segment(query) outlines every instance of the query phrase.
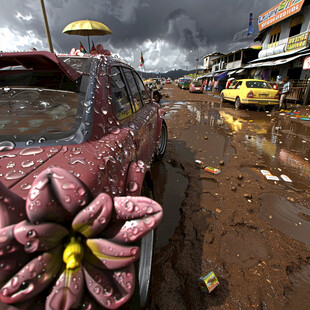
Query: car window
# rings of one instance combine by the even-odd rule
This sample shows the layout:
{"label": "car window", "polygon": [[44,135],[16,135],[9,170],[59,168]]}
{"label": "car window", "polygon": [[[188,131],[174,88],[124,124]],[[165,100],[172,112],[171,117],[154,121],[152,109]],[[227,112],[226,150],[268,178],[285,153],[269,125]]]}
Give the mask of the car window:
{"label": "car window", "polygon": [[123,68],[125,76],[129,86],[133,99],[133,104],[136,111],[140,109],[143,105],[140,95],[140,93],[137,87],[137,85],[130,69],[124,68]]}
{"label": "car window", "polygon": [[47,70],[22,70],[14,68],[1,69],[0,82],[0,141],[11,139],[10,137],[14,137],[14,141],[18,142],[24,142],[30,139],[34,141],[41,138],[45,140],[59,140],[76,131],[81,123],[83,110],[82,103],[85,97],[90,78],[84,75],[73,81],[62,72]]}
{"label": "car window", "polygon": [[[144,85],[142,81],[136,72],[133,72],[133,74],[135,78],[136,82],[141,93],[142,99],[145,104],[151,101],[150,100],[150,99],[147,92],[146,91]],[[153,81],[152,85],[153,83],[154,88],[156,88],[156,85]],[[155,81],[156,83],[156,80]]]}
{"label": "car window", "polygon": [[242,81],[240,81],[236,84],[235,89],[240,89],[241,85],[242,85]]}
{"label": "car window", "polygon": [[270,89],[272,88],[270,84],[268,82],[264,81],[246,81],[246,84],[247,88],[261,88]]}
{"label": "car window", "polygon": [[119,68],[115,67],[111,67],[111,80],[112,102],[112,106],[115,116],[120,120],[122,120],[128,117],[133,113],[131,105],[130,100],[124,80]]}

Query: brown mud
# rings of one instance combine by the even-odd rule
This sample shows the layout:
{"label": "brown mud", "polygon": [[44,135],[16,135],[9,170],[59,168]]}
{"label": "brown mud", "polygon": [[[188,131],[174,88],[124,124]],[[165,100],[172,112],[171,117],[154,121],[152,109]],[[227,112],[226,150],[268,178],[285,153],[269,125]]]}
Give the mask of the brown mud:
{"label": "brown mud", "polygon": [[[158,242],[156,246],[152,273],[149,309],[297,309],[309,309],[310,283],[310,207],[309,200],[310,196],[308,160],[309,154],[309,124],[275,110],[257,111],[256,107],[235,111],[230,103],[221,104],[218,97],[205,94],[191,94],[187,91],[181,91],[173,84],[163,90],[170,95],[168,99],[163,98],[162,107],[166,110],[169,140],[163,163],[154,170],[157,174],[154,186],[156,194],[169,218],[157,232]],[[198,278],[210,272],[214,272],[221,284],[210,294],[202,293],[197,283]],[[200,160],[205,164],[222,170],[220,174],[214,175],[203,170],[201,165],[196,164],[194,160]],[[269,170],[273,175],[279,177],[278,181],[267,180],[261,173],[261,169]],[[287,175],[294,182],[290,183],[281,180],[281,174]]]}

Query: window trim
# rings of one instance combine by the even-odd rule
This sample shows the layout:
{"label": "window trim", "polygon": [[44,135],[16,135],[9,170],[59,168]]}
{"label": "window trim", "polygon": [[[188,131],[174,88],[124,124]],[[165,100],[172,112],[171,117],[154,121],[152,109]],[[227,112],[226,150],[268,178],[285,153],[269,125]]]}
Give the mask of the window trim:
{"label": "window trim", "polygon": [[132,75],[133,70],[131,68],[125,67],[120,66],[120,67],[122,70],[123,75],[126,83],[126,85],[130,94],[131,104],[134,112],[132,113],[135,113],[140,110],[138,108],[136,111],[136,108],[134,104],[134,97],[132,93],[131,89],[127,80],[126,73],[124,69],[125,69],[129,70],[132,76],[138,91],[140,99],[142,103],[142,107],[144,107],[144,102],[143,102],[140,90],[137,84],[133,74]]}
{"label": "window trim", "polygon": [[[125,88],[127,95],[128,96],[131,109],[132,114],[129,116],[121,120],[119,119],[118,118],[114,112],[113,108],[112,107],[113,114],[117,120],[121,122],[124,121],[130,117],[132,117],[132,116],[135,112],[133,108],[132,100],[131,95],[130,89],[121,66],[118,64],[114,64],[116,65],[111,65],[111,74],[112,72],[112,68],[116,67],[119,71],[123,79],[125,86]],[[111,79],[112,81],[112,77],[111,75]],[[112,93],[112,88],[111,91]],[[113,101],[112,104],[113,106]]]}

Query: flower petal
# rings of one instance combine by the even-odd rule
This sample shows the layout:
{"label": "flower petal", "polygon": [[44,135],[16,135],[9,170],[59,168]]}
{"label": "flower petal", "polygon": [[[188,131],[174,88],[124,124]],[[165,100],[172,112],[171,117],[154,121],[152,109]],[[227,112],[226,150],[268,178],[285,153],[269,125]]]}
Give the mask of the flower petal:
{"label": "flower petal", "polygon": [[17,242],[15,238],[13,233],[15,225],[10,225],[12,226],[5,227],[1,229],[0,230],[0,256],[11,254],[15,252],[22,251],[23,251],[23,246]]}
{"label": "flower petal", "polygon": [[22,251],[20,252],[15,252],[11,254],[3,256],[0,257],[0,282],[4,282],[6,281],[17,271],[25,264],[29,261],[30,257],[25,253]]}
{"label": "flower petal", "polygon": [[123,243],[127,243],[134,242],[144,236],[150,231],[158,226],[163,216],[163,211],[161,206],[156,202],[149,198],[140,196],[136,197],[126,196],[128,197],[114,197],[114,205],[117,215],[117,220],[127,220],[120,228],[117,224],[108,228],[105,232],[110,239],[117,242]]}
{"label": "flower petal", "polygon": [[5,303],[9,304],[23,301],[28,299],[38,294],[46,288],[51,282],[55,276],[58,272],[62,264],[61,253],[61,247],[49,252],[44,253],[31,261],[26,265],[13,277],[1,288],[0,295],[0,300]]}
{"label": "flower petal", "polygon": [[16,239],[20,244],[24,245],[24,250],[29,253],[32,253],[36,251],[46,251],[53,248],[69,233],[67,229],[62,226],[58,224],[52,223],[46,223],[35,225],[28,221],[24,221],[15,225],[14,230],[14,235]]}
{"label": "flower petal", "polygon": [[111,217],[112,207],[112,200],[110,196],[106,194],[102,193],[97,196],[89,205],[78,213],[73,221],[72,226],[73,230],[78,231],[86,237],[92,237],[97,235],[101,233],[109,222]]}
{"label": "flower petal", "polygon": [[13,225],[0,229],[0,282],[6,281],[22,266],[26,263],[29,259],[28,255],[23,252],[23,246],[16,241],[14,237],[13,231],[15,226]]}
{"label": "flower petal", "polygon": [[102,268],[113,269],[117,269],[125,267],[132,263],[140,257],[140,251],[139,247],[135,246],[125,246],[114,243],[105,239],[89,239],[85,242],[94,255],[99,259],[102,264]]}
{"label": "flower petal", "polygon": [[65,269],[56,282],[56,283],[46,301],[45,310],[49,310],[60,309],[65,310],[75,308],[73,309],[79,308],[84,292],[84,274],[81,266],[78,269],[72,270]]}
{"label": "flower petal", "polygon": [[89,292],[98,303],[104,307],[111,309],[116,309],[127,303],[133,294],[135,286],[135,269],[133,264],[123,269],[114,272],[110,271],[105,271],[98,269],[94,267],[90,264],[85,263],[83,267],[84,267],[84,272],[86,284]]}
{"label": "flower petal", "polygon": [[20,197],[11,191],[5,186],[0,182],[0,228],[14,224],[18,222],[27,218],[25,208],[25,200]]}
{"label": "flower petal", "polygon": [[41,221],[50,221],[63,222],[73,217],[81,208],[87,204],[90,199],[90,192],[80,180],[64,169],[53,167],[45,170],[40,173],[33,183],[27,197],[26,205],[26,209],[28,217],[32,222]]}

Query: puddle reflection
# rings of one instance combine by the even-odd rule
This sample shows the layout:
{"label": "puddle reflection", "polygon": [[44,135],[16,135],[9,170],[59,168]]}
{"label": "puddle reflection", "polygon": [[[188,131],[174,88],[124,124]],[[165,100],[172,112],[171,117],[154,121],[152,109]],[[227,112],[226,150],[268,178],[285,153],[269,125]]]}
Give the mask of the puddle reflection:
{"label": "puddle reflection", "polygon": [[182,175],[182,170],[178,168],[163,162],[155,162],[152,166],[151,170],[153,179],[154,199],[162,205],[164,212],[163,220],[157,229],[156,250],[168,244],[169,240],[178,224],[180,218],[179,209],[181,206],[182,202],[185,198],[185,191],[188,185],[188,179]]}

